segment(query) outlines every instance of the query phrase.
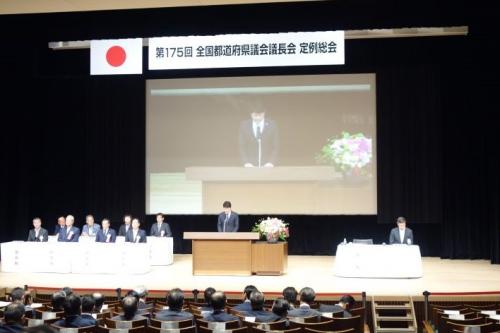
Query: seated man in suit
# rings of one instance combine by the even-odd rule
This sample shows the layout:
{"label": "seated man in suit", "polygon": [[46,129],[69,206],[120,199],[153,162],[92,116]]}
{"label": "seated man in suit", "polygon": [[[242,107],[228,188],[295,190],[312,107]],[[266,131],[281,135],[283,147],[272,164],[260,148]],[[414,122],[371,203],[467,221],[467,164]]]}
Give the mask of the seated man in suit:
{"label": "seated man in suit", "polygon": [[118,315],[111,318],[111,320],[120,321],[131,321],[148,319],[145,317],[137,314],[138,306],[138,302],[136,297],[132,296],[127,296],[122,299],[121,305],[122,303],[123,315]]}
{"label": "seated man in suit", "polygon": [[97,325],[97,320],[91,315],[94,311],[95,303],[94,299],[89,295],[86,295],[82,297],[81,302],[81,315],[82,319],[88,320],[90,322],[94,322],[94,325]]}
{"label": "seated man in suit", "polygon": [[[272,307],[272,312],[279,317],[280,317],[280,320],[287,320],[288,312],[290,310],[290,306],[288,301],[284,298],[283,297],[279,297],[275,299],[275,300]],[[288,321],[286,326],[288,327]]]}
{"label": "seated man in suit", "polygon": [[95,326],[96,320],[90,320],[87,318],[82,318],[81,313],[81,300],[80,296],[73,293],[66,297],[64,304],[64,318],[57,321],[53,324],[60,327],[73,328],[92,326]]}
{"label": "seated man in suit", "polygon": [[25,314],[25,308],[23,304],[14,302],[8,305],[4,308],[4,319],[2,324],[0,321],[0,333],[19,333],[24,332],[25,327],[23,327],[23,322]]}
{"label": "seated man in suit", "polygon": [[168,310],[163,310],[157,313],[155,317],[157,320],[164,321],[181,321],[189,319],[193,320],[193,314],[182,310],[184,302],[184,296],[183,291],[177,288],[173,288],[168,294],[166,298],[166,302],[168,306]]}
{"label": "seated man in suit", "polygon": [[86,223],[83,227],[82,232],[82,236],[91,236],[95,237],[100,229],[100,225],[95,223],[93,215],[88,214],[86,217]]}
{"label": "seated man in suit", "polygon": [[253,310],[244,312],[242,314],[247,317],[254,317],[256,322],[263,322],[263,323],[276,321],[281,320],[281,317],[276,315],[272,312],[266,311],[264,309],[264,294],[259,291],[253,291],[250,296],[250,300],[252,309]]}
{"label": "seated man in suit", "polygon": [[58,218],[57,223],[54,229],[54,233],[53,234],[57,236],[59,233],[61,229],[61,228],[65,228],[65,218],[66,217],[62,216]]}
{"label": "seated man in suit", "polygon": [[161,212],[156,215],[156,219],[157,223],[153,224],[150,231],[150,236],[163,237],[172,237],[172,233],[168,223],[164,222],[164,216]]}
{"label": "seated man in suit", "polygon": [[59,312],[64,311],[64,304],[66,296],[65,292],[61,291],[57,291],[52,294],[51,300],[52,312]]}
{"label": "seated man in suit", "polygon": [[239,228],[239,219],[238,214],[231,209],[231,202],[226,200],[223,204],[223,212],[219,214],[218,219],[218,225],[217,223],[218,232],[237,232]]}
{"label": "seated man in suit", "polygon": [[138,218],[133,218],[132,221],[132,228],[128,230],[128,232],[126,236],[125,237],[125,242],[140,243],[145,243],[147,242],[147,238],[146,233],[144,230],[139,228],[140,226],[140,222]]}
{"label": "seated man in suit", "polygon": [[118,236],[123,236],[125,237],[131,227],[132,216],[128,214],[125,214],[123,220],[124,223],[120,226],[118,234]]}
{"label": "seated man in suit", "polygon": [[113,243],[116,241],[116,233],[114,229],[110,228],[110,223],[109,219],[105,218],[102,221],[102,229],[100,229],[97,233],[96,238],[96,242]]}
{"label": "seated man in suit", "polygon": [[213,308],[211,304],[211,295],[217,291],[212,287],[207,287],[204,291],[204,297],[205,305],[201,306],[200,311],[201,309],[202,314],[205,313],[212,312],[213,310]]}
{"label": "seated man in suit", "polygon": [[310,305],[314,303],[315,297],[315,292],[312,288],[308,287],[303,287],[300,292],[300,305],[298,308],[288,311],[288,317],[304,317],[319,316],[322,314],[318,311],[313,309],[312,310]]}
{"label": "seated man in suit", "polygon": [[338,304],[333,305],[321,304],[320,305],[319,311],[323,313],[334,313],[343,312],[343,317],[345,318],[352,317],[351,313],[348,311],[353,308],[355,303],[355,299],[350,295],[345,295],[343,296],[342,296]]}
{"label": "seated man in suit", "polygon": [[92,294],[92,298],[93,298],[95,303],[94,308],[94,313],[99,313],[103,312],[102,310],[104,303],[105,299],[101,292],[95,292]]}
{"label": "seated man in suit", "polygon": [[45,229],[41,227],[42,223],[40,218],[38,217],[37,217],[33,219],[33,224],[34,228],[29,231],[29,235],[27,241],[30,242],[47,242],[48,240],[48,231]]}
{"label": "seated man in suit", "polygon": [[74,218],[71,214],[66,217],[66,227],[61,229],[58,236],[58,241],[61,242],[78,242],[80,234],[80,229],[74,226],[73,227],[74,222]]}
{"label": "seated man in suit", "polygon": [[406,219],[403,217],[398,217],[397,220],[397,227],[396,227],[391,230],[389,243],[392,244],[406,244],[410,245],[414,244],[413,238],[413,234],[411,229],[406,227]]}
{"label": "seated man in suit", "polygon": [[252,292],[257,291],[256,287],[252,285],[247,285],[244,290],[243,294],[244,296],[244,302],[233,307],[233,310],[241,312],[251,311],[252,309],[251,305],[250,296]]}
{"label": "seated man in suit", "polygon": [[294,287],[285,287],[287,288],[283,289],[282,294],[285,300],[287,300],[290,309],[294,309],[297,301],[298,292],[297,291]]}
{"label": "seated man in suit", "polygon": [[222,292],[218,291],[213,293],[211,297],[211,303],[213,308],[213,312],[204,315],[204,320],[211,322],[225,322],[239,320],[239,318],[233,315],[229,314],[225,311],[226,301],[226,295]]}

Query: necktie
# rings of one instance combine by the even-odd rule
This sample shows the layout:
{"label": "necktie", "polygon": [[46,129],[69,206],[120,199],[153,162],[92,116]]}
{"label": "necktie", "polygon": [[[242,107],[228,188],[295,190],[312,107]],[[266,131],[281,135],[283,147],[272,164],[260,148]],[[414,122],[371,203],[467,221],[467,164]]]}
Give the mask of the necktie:
{"label": "necktie", "polygon": [[258,140],[261,136],[261,127],[259,124],[256,128],[256,137]]}
{"label": "necktie", "polygon": [[226,226],[229,216],[227,213],[226,215],[223,226],[223,232],[227,231],[226,230]]}

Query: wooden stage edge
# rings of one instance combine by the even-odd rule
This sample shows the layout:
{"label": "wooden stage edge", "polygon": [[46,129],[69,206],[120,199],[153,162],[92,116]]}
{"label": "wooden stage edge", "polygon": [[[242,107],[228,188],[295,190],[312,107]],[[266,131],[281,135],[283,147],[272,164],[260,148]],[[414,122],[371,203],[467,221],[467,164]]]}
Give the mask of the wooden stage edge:
{"label": "wooden stage edge", "polygon": [[0,272],[0,286],[9,288],[26,285],[47,290],[69,286],[78,290],[94,290],[111,291],[119,287],[125,290],[144,284],[151,292],[161,294],[175,287],[188,291],[195,289],[202,290],[209,286],[225,291],[231,298],[240,298],[245,285],[252,284],[272,298],[280,294],[282,289],[288,286],[293,286],[299,289],[305,286],[309,286],[315,289],[318,299],[337,296],[345,293],[358,294],[364,291],[370,296],[422,296],[422,292],[427,290],[436,295],[440,293],[470,293],[477,295],[500,297],[500,265],[492,265],[488,260],[452,260],[429,257],[423,257],[423,265],[424,277],[416,279],[383,279],[339,278],[334,275],[333,267],[335,256],[288,256],[288,272],[280,276],[192,276],[192,256],[188,254],[176,254],[172,266],[155,266],[150,273],[137,275],[83,274],[33,273],[10,273]]}

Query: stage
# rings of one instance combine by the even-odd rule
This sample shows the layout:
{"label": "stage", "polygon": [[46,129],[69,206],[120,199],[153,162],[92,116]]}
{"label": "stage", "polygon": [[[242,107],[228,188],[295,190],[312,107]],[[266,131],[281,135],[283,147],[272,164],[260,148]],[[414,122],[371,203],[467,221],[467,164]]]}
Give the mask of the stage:
{"label": "stage", "polygon": [[192,266],[192,256],[188,254],[176,254],[172,266],[155,266],[152,271],[146,274],[134,275],[59,274],[55,273],[0,273],[0,287],[11,287],[27,285],[31,287],[59,288],[69,286],[78,289],[90,289],[113,290],[118,287],[125,289],[130,289],[138,285],[145,285],[150,291],[162,291],[177,287],[187,291],[195,289],[201,290],[209,286],[225,291],[233,297],[238,296],[246,284],[253,284],[269,295],[279,294],[284,287],[293,286],[299,289],[305,286],[312,286],[316,291],[319,298],[331,296],[341,293],[359,293],[364,291],[370,296],[421,296],[424,289],[436,293],[500,292],[500,265],[492,265],[488,260],[447,260],[431,257],[423,257],[423,277],[415,279],[379,279],[341,278],[334,276],[333,267],[335,256],[288,256],[288,273],[281,276],[254,276],[242,277],[220,276],[193,276],[191,272]]}

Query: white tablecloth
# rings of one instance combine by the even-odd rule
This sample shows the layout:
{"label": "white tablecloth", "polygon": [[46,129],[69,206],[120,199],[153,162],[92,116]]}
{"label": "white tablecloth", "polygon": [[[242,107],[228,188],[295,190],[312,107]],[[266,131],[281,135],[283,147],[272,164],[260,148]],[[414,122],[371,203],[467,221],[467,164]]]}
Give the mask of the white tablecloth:
{"label": "white tablecloth", "polygon": [[45,272],[68,273],[103,274],[143,274],[150,271],[152,265],[168,265],[173,263],[173,241],[171,237],[158,238],[154,237],[148,237],[148,243],[125,243],[121,237],[117,237],[117,243],[97,243],[90,237],[81,237],[78,243],[55,242],[51,241],[45,243],[16,241],[1,244],[1,264],[3,272]]}
{"label": "white tablecloth", "polygon": [[419,246],[415,245],[377,245],[355,244],[350,243],[338,245],[334,266],[334,275],[341,277],[378,278],[417,278],[422,277],[422,264]]}

